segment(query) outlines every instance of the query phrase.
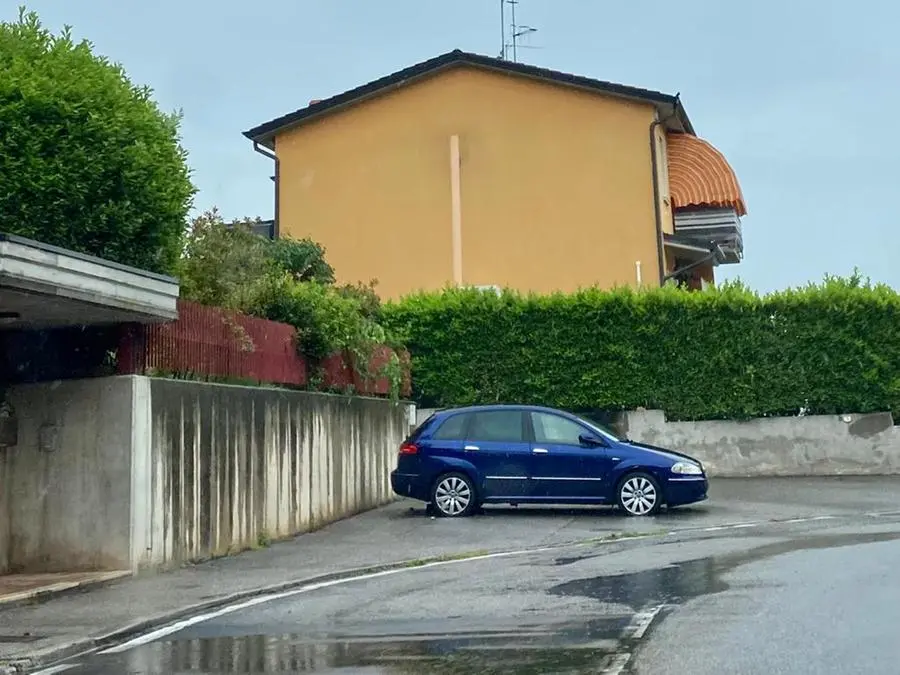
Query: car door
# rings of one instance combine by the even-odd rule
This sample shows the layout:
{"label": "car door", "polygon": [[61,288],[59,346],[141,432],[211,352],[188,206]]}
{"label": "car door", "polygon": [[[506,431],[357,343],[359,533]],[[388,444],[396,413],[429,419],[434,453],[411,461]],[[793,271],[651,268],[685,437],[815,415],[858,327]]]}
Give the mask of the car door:
{"label": "car door", "polygon": [[537,499],[549,501],[602,501],[607,491],[606,484],[612,464],[607,448],[603,446],[586,446],[579,440],[582,435],[599,436],[586,427],[571,419],[554,413],[531,411],[529,415],[533,437],[531,447],[532,457],[532,495]]}
{"label": "car door", "polygon": [[488,410],[471,413],[465,445],[466,458],[475,465],[480,475],[483,500],[501,501],[513,498],[526,499],[529,493],[529,465],[532,457],[531,446],[526,437],[526,419],[524,410]]}

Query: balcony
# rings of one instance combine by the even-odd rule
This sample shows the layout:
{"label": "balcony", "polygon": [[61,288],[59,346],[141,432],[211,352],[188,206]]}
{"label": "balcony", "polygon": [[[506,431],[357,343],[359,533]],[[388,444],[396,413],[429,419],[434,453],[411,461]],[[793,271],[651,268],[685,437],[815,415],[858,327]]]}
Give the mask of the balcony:
{"label": "balcony", "polygon": [[732,264],[741,262],[743,258],[743,244],[741,220],[735,208],[695,208],[678,210],[674,215],[675,239],[710,252],[715,245],[722,253],[718,264]]}
{"label": "balcony", "polygon": [[667,163],[673,219],[673,234],[666,235],[665,240],[668,255],[674,261],[671,275],[676,275],[681,269],[740,263],[744,253],[741,219],[748,211],[735,173],[721,152],[704,140],[686,133],[668,133],[667,138]]}

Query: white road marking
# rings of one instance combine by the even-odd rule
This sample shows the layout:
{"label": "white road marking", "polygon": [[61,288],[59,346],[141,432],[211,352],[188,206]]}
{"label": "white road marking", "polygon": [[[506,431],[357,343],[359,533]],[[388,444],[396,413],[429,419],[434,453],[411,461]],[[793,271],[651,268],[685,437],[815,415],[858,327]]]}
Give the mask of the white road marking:
{"label": "white road marking", "polygon": [[727,530],[756,527],[763,523],[757,522],[751,522],[749,523],[737,523],[718,526],[714,526],[701,529],[700,531],[706,532]]}
{"label": "white road marking", "polygon": [[33,675],[54,675],[74,668],[78,666],[78,663],[73,663],[69,664],[64,664],[55,666],[38,671],[31,674]]}
{"label": "white road marking", "polygon": [[666,605],[659,605],[652,608],[634,615],[630,629],[622,637],[626,639],[639,640],[644,636],[650,626],[656,619],[662,609]]}
{"label": "white road marking", "polygon": [[628,664],[631,657],[631,653],[625,653],[616,655],[609,666],[602,671],[603,675],[621,675]]}
{"label": "white road marking", "polygon": [[263,595],[223,607],[219,609],[185,619],[149,632],[116,646],[100,651],[99,654],[104,655],[120,653],[160,639],[194,625],[265,603],[299,595],[320,589],[402,573],[440,566],[490,559],[508,557],[554,550],[557,547],[545,547],[537,549],[529,549],[481,555],[458,559],[437,561],[416,566],[404,567],[356,576],[309,584],[292,590]]}

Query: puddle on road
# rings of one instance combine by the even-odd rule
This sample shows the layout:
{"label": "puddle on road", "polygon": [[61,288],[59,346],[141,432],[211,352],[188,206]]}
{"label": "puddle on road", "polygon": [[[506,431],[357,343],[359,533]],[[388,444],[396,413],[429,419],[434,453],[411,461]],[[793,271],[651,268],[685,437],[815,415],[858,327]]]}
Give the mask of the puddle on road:
{"label": "puddle on road", "polygon": [[403,636],[367,636],[314,642],[297,636],[258,636],[207,638],[149,644],[104,662],[101,669],[91,673],[126,673],[133,675],[200,673],[338,673],[349,675],[471,675],[562,675],[600,672],[614,658],[615,640],[628,624],[629,617],[603,619],[546,630],[538,626],[525,626],[513,632],[481,632],[474,634]]}
{"label": "puddle on road", "polygon": [[[889,541],[900,539],[900,533],[884,533],[814,536],[761,546],[745,552],[715,556],[687,561],[660,568],[618,575],[594,577],[565,582],[550,589],[551,594],[586,597],[608,603],[625,605],[636,611],[665,604],[679,604],[694,598],[728,590],[728,585],[721,577],[739,566],[784,554],[805,550],[821,549]],[[558,558],[557,565],[569,565],[598,556],[587,554],[581,557]]]}

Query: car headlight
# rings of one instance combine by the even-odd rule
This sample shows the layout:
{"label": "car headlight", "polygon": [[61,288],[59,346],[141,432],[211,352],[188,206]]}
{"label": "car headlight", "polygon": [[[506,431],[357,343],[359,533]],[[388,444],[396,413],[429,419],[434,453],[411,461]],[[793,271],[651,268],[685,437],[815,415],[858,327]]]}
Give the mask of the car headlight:
{"label": "car headlight", "polygon": [[702,471],[700,467],[694,463],[684,462],[676,462],[671,468],[672,473],[684,475],[702,475]]}

